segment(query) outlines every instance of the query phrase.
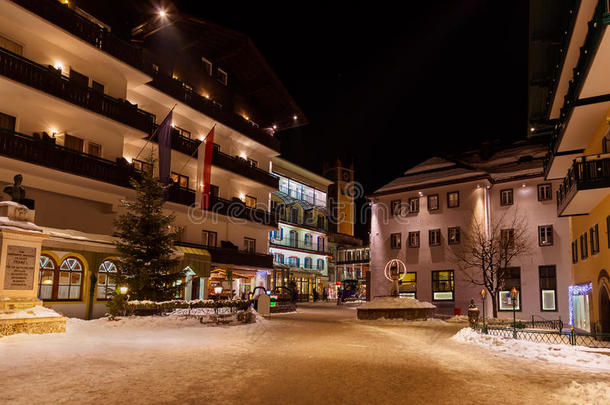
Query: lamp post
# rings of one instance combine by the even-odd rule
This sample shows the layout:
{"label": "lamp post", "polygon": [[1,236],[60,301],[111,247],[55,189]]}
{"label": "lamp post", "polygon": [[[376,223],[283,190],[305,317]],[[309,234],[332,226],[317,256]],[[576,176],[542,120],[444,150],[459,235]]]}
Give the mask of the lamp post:
{"label": "lamp post", "polygon": [[480,293],[482,299],[482,303],[483,327],[483,333],[487,334],[486,322],[485,311],[485,303],[486,293],[485,289],[482,289]]}
{"label": "lamp post", "polygon": [[513,312],[513,338],[517,339],[516,328],[516,301],[518,297],[519,292],[518,291],[514,286],[510,291],[510,295],[512,304]]}

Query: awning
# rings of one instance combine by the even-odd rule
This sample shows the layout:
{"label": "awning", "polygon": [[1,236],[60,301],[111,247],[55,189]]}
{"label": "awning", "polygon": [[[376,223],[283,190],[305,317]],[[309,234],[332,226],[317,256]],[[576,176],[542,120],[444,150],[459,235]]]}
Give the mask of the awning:
{"label": "awning", "polygon": [[182,269],[188,266],[190,268],[200,277],[210,277],[211,261],[211,256],[209,252],[204,249],[177,245],[173,248],[178,251],[184,253],[184,256],[180,263]]}

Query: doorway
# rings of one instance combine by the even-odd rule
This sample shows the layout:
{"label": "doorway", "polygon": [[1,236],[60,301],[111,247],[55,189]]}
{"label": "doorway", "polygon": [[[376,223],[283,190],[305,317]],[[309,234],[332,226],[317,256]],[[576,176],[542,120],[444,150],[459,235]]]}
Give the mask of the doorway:
{"label": "doorway", "polygon": [[610,294],[607,287],[604,283],[600,283],[600,308],[599,306],[600,319],[601,333],[610,333]]}

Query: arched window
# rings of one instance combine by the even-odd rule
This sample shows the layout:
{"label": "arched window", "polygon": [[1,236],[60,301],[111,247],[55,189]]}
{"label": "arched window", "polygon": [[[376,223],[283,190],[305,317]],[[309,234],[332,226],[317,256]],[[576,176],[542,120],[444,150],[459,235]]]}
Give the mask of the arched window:
{"label": "arched window", "polygon": [[77,300],[81,299],[81,290],[83,275],[83,266],[80,260],[74,257],[68,257],[62,261],[60,267],[57,294],[57,300]]}
{"label": "arched window", "polygon": [[104,260],[100,265],[98,269],[97,296],[97,300],[105,300],[110,298],[116,289],[116,275],[118,272],[116,265],[110,260]]}
{"label": "arched window", "polygon": [[53,295],[53,285],[54,283],[56,266],[55,263],[51,257],[46,255],[40,255],[40,265],[39,284],[38,295],[39,299],[43,300],[47,300],[52,299]]}

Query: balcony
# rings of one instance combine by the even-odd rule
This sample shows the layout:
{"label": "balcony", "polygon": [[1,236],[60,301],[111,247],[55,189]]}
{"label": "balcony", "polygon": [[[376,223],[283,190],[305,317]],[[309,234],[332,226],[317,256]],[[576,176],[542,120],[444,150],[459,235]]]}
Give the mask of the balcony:
{"label": "balcony", "polygon": [[[277,221],[274,215],[269,212],[259,209],[247,207],[241,200],[237,199],[231,201],[218,197],[211,196],[208,210],[222,215],[240,220],[246,220],[277,228]],[[168,200],[180,204],[189,206],[194,204],[196,199],[195,190],[181,187],[175,184],[169,188],[168,195]]]}
{"label": "balcony", "polygon": [[190,90],[183,86],[182,82],[159,73],[153,76],[153,81],[148,84],[179,101],[204,114],[212,118],[218,122],[250,138],[259,143],[279,152],[280,148],[279,140],[270,135],[266,132],[251,125],[240,116],[231,111],[227,111],[210,100]]}
{"label": "balcony", "polygon": [[0,75],[62,99],[76,105],[107,117],[147,133],[151,133],[153,122],[153,116],[126,101],[114,98],[73,82],[51,66],[46,67],[0,48]]}
{"label": "balcony", "polygon": [[322,223],[312,216],[306,216],[305,220],[296,219],[291,216],[289,212],[285,212],[283,213],[277,213],[278,221],[280,221],[292,225],[302,227],[321,232],[326,232],[327,230],[326,219]]}
{"label": "balcony", "polygon": [[[277,189],[279,186],[279,179],[268,172],[252,165],[246,160],[237,156],[232,156],[215,149],[213,152],[212,163],[213,165],[250,179],[264,185]],[[172,130],[172,148],[189,156],[197,157],[197,150],[201,141],[182,136],[177,130]],[[156,136],[152,140],[157,141]]]}
{"label": "balcony", "polygon": [[559,216],[565,216],[586,215],[602,201],[610,193],[610,154],[603,155],[587,156],[573,162],[573,163],[557,192],[557,210]]}
{"label": "balcony", "polygon": [[61,4],[56,0],[12,0],[13,2],[68,32],[95,47],[147,74],[152,74],[152,62],[143,51],[121,40],[97,24],[80,15],[65,5]]}
{"label": "balcony", "polygon": [[221,264],[228,264],[240,266],[246,266],[269,269],[273,268],[273,258],[270,254],[256,253],[252,253],[236,249],[232,249],[213,247],[202,245],[183,242],[176,242],[176,245],[199,248],[208,250],[211,255],[211,259],[212,263]]}
{"label": "balcony", "polygon": [[322,255],[328,255],[329,252],[326,243],[322,246],[318,247],[316,241],[307,241],[299,239],[293,239],[286,237],[282,239],[270,238],[270,245],[273,247],[296,249],[303,251],[310,252]]}
{"label": "balcony", "polygon": [[41,140],[34,137],[18,133],[4,129],[0,129],[0,155],[14,159],[58,170],[125,187],[130,187],[129,180],[134,171],[128,166],[122,166],[114,162],[83,153],[57,145],[51,142]]}

